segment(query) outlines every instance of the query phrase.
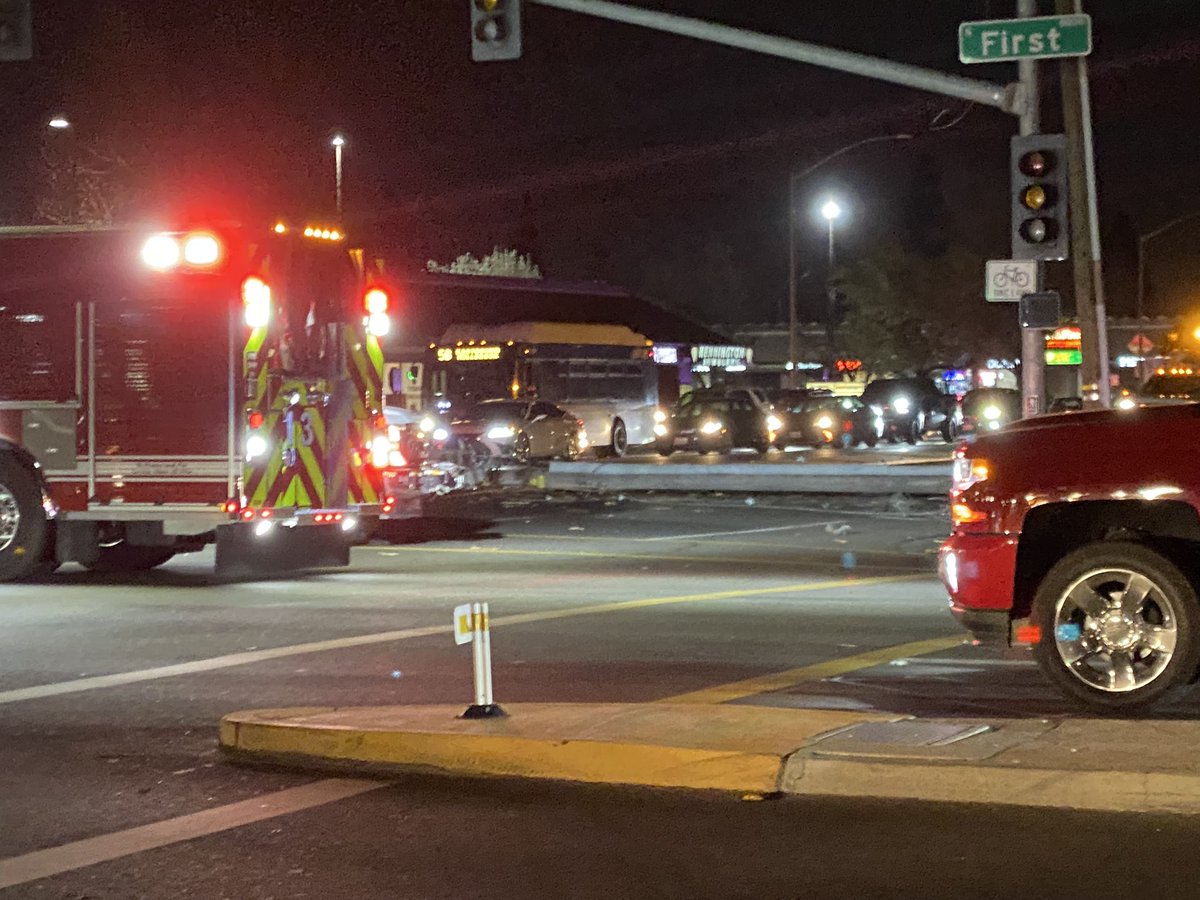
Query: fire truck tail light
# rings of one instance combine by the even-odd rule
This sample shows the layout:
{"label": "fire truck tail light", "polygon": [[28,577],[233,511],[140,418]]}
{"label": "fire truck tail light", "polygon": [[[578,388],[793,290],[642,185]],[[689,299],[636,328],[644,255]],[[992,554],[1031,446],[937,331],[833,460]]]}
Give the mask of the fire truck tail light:
{"label": "fire truck tail light", "polygon": [[244,281],[242,287],[242,297],[244,305],[244,314],[245,324],[250,328],[265,327],[269,323],[270,315],[271,292],[269,286],[261,279],[255,276],[251,276]]}
{"label": "fire truck tail light", "polygon": [[376,468],[382,469],[388,466],[390,452],[392,448],[391,443],[385,435],[378,435],[372,440],[371,449],[371,464]]}
{"label": "fire truck tail light", "polygon": [[364,300],[364,305],[368,314],[387,314],[389,306],[389,299],[387,293],[381,289],[377,288],[372,288],[366,292]]}
{"label": "fire truck tail light", "polygon": [[264,424],[265,418],[263,413],[259,410],[253,410],[248,414],[247,421],[249,428],[254,429],[258,429]]}
{"label": "fire truck tail light", "polygon": [[220,260],[222,250],[220,242],[214,235],[206,233],[195,233],[186,237],[183,246],[183,258],[188,264],[196,266],[210,266],[215,264]]}
{"label": "fire truck tail light", "polygon": [[248,507],[241,510],[240,515],[243,520],[247,521],[251,520],[255,518],[255,513],[254,509]]}
{"label": "fire truck tail light", "polygon": [[390,330],[390,318],[385,314],[371,314],[368,318],[368,330],[371,335],[378,337],[386,336]]}
{"label": "fire truck tail light", "polygon": [[181,250],[178,242],[174,237],[164,234],[158,234],[147,239],[143,245],[141,254],[144,264],[150,268],[162,271],[173,268],[179,264],[181,256]]}

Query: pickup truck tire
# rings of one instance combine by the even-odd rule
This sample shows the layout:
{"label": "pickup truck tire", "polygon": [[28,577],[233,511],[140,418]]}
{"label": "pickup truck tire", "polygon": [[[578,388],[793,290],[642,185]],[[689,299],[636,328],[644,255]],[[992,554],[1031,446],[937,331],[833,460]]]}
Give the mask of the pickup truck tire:
{"label": "pickup truck tire", "polygon": [[150,570],[170,560],[176,554],[172,550],[159,547],[136,546],[122,543],[101,547],[95,561],[84,565],[93,572],[118,574]]}
{"label": "pickup truck tire", "polygon": [[44,510],[41,488],[31,472],[10,455],[0,453],[0,582],[37,578],[52,572],[55,567],[52,551],[53,530]]}
{"label": "pickup truck tire", "polygon": [[1035,591],[1031,620],[1040,627],[1040,637],[1033,654],[1045,676],[1068,696],[1098,711],[1129,713],[1147,709],[1192,680],[1200,663],[1200,605],[1195,588],[1176,564],[1158,551],[1139,543],[1107,541],[1089,544],[1063,557],[1052,567]]}
{"label": "pickup truck tire", "polygon": [[918,418],[913,418],[905,430],[904,437],[905,442],[914,446],[919,443],[923,434],[923,426],[921,422]]}

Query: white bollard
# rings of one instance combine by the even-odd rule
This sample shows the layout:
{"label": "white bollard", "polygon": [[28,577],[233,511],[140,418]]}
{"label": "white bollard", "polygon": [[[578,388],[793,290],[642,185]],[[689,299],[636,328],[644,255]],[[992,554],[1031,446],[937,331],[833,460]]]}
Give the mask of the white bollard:
{"label": "white bollard", "polygon": [[472,644],[474,695],[474,703],[460,716],[466,719],[505,716],[504,710],[494,702],[492,677],[489,617],[489,605],[485,603],[473,603],[470,608],[470,640]]}

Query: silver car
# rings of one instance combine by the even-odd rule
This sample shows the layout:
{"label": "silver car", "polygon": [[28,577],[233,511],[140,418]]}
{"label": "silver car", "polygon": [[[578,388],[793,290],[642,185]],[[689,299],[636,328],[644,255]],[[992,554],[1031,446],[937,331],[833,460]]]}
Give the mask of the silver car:
{"label": "silver car", "polygon": [[452,412],[450,431],[460,438],[477,440],[494,455],[511,457],[520,462],[535,458],[556,458],[573,459],[587,447],[587,438],[580,421],[572,414],[547,401],[497,400],[482,401]]}

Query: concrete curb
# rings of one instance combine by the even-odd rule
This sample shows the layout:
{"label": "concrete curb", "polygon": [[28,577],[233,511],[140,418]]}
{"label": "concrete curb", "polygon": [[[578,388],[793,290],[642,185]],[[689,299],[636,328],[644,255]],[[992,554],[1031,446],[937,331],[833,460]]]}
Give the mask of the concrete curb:
{"label": "concrete curb", "polygon": [[[794,711],[752,707],[651,704],[520,704],[507,707],[507,719],[458,720],[462,707],[436,706],[350,710],[289,709],[239,712],[223,717],[220,727],[221,750],[236,760],[293,763],[309,768],[357,763],[377,772],[427,770],[466,776],[505,776],[596,783],[768,793],[778,792],[787,757],[797,747],[849,725],[895,717],[866,714],[817,711],[799,717]],[[710,734],[702,737],[697,726],[702,722]]]}
{"label": "concrete curb", "polygon": [[246,711],[225,716],[220,725],[221,749],[235,761],[280,764],[314,770],[361,768],[383,776],[421,770],[463,776],[496,776],[751,793],[981,803],[1123,812],[1200,813],[1200,765],[1191,761],[1200,723],[1155,723],[1151,728],[1172,747],[1147,751],[1144,723],[1102,720],[1006,720],[980,724],[951,720],[918,720],[895,715],[732,705],[666,704],[514,704],[507,719],[459,720],[460,707],[440,706]]}
{"label": "concrete curb", "polygon": [[906,494],[924,496],[941,496],[948,493],[951,467],[945,463],[879,464],[729,463],[707,464],[685,463],[654,464],[650,463],[574,462],[551,461],[544,485],[550,490],[644,490],[667,491],[739,491],[761,493],[865,494],[874,495]]}

